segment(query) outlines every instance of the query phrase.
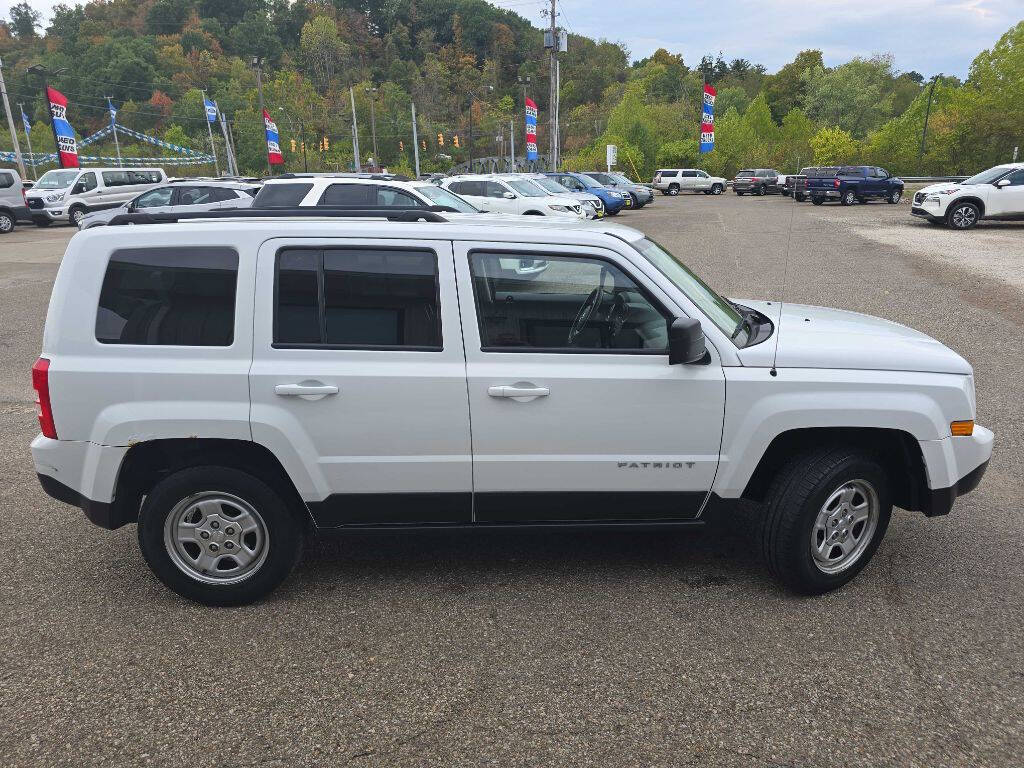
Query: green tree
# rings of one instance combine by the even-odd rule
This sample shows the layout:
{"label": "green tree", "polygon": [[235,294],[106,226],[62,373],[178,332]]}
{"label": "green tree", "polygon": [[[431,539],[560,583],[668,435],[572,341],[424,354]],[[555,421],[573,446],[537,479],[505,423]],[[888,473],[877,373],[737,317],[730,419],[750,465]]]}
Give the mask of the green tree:
{"label": "green tree", "polygon": [[814,154],[815,165],[824,166],[840,165],[855,162],[860,149],[859,143],[853,138],[849,132],[837,127],[824,127],[810,139],[810,146]]}
{"label": "green tree", "polygon": [[32,8],[28,1],[23,1],[12,6],[10,10],[10,28],[13,34],[21,41],[36,37],[36,29],[39,25],[42,17],[40,12]]}
{"label": "green tree", "polygon": [[825,69],[821,50],[806,50],[800,52],[793,61],[785,65],[776,73],[765,78],[764,85],[764,92],[773,116],[778,121],[795,108],[803,106],[806,92],[806,83],[802,75],[809,69],[818,68]]}
{"label": "green tree", "polygon": [[867,59],[856,57],[846,64],[831,70],[816,66],[803,72],[802,78],[806,89],[805,110],[810,118],[819,123],[843,128],[856,137],[861,137],[879,125],[891,112],[891,87],[894,80],[892,55],[884,55]]}

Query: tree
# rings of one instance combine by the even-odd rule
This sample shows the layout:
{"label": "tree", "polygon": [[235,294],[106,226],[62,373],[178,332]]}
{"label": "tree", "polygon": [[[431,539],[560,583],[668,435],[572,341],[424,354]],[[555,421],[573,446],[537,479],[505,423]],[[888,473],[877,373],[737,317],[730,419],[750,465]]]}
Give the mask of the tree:
{"label": "tree", "polygon": [[180,33],[183,25],[187,18],[191,5],[190,0],[156,0],[146,13],[145,22],[146,33],[154,35],[168,35]]}
{"label": "tree", "polygon": [[855,162],[860,149],[858,142],[853,138],[849,132],[837,127],[825,127],[812,137],[809,142],[814,154],[814,161],[816,165],[823,166],[841,165]]}
{"label": "tree", "polygon": [[51,36],[62,40],[65,45],[70,45],[77,41],[81,23],[85,20],[85,11],[80,5],[70,6],[63,4],[59,4],[54,7],[50,24],[46,31],[47,36]]}
{"label": "tree", "polygon": [[779,121],[794,108],[803,106],[806,92],[806,84],[803,77],[805,71],[817,67],[825,70],[821,50],[806,50],[799,53],[794,60],[781,68],[776,74],[766,77],[764,83],[764,92],[774,118]]}
{"label": "tree", "polygon": [[856,137],[861,137],[879,125],[891,112],[891,87],[894,80],[892,55],[884,55],[867,59],[856,57],[849,62],[832,70],[826,70],[818,65],[803,72],[802,80],[806,89],[805,110],[812,119],[823,124],[841,127]]}
{"label": "tree", "polygon": [[36,29],[40,23],[42,15],[39,11],[33,9],[27,1],[13,5],[10,10],[10,28],[13,34],[21,41],[36,37]]}
{"label": "tree", "polygon": [[304,24],[301,34],[300,52],[314,81],[322,91],[327,91],[343,58],[348,55],[348,46],[340,40],[336,24],[332,18],[322,15],[315,17]]}

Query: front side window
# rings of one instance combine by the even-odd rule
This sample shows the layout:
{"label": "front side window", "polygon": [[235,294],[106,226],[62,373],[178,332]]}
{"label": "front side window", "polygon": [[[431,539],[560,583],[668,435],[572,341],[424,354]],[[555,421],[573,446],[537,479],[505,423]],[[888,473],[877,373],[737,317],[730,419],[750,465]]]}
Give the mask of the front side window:
{"label": "front side window", "polygon": [[238,256],[234,249],[211,247],[207,248],[151,248],[118,250],[111,256],[103,282],[96,319],[95,334],[98,341],[107,344],[196,346],[230,346],[233,341]]}
{"label": "front side window", "polygon": [[173,188],[169,187],[164,187],[151,190],[136,198],[134,205],[134,209],[141,209],[166,206],[170,205],[173,192]]}
{"label": "front side window", "polygon": [[493,181],[486,181],[481,182],[484,190],[484,196],[491,198],[503,198],[506,193],[511,192],[508,188],[501,184]]}
{"label": "front side window", "polygon": [[422,195],[430,200],[431,204],[450,208],[460,213],[477,213],[480,211],[467,201],[450,191],[441,187],[431,184],[425,184],[416,188]]}
{"label": "front side window", "polygon": [[178,204],[183,206],[205,204],[213,202],[213,197],[211,193],[211,188],[205,187],[183,187],[179,189],[179,197]]}
{"label": "front side window", "polygon": [[393,188],[381,186],[377,188],[376,201],[376,206],[381,207],[411,208],[420,207],[424,206],[418,199],[403,191]]}
{"label": "front side window", "polygon": [[274,346],[387,349],[441,350],[442,342],[436,253],[425,250],[348,248],[344,249],[284,249],[277,256]]}
{"label": "front side window", "polygon": [[[667,349],[670,314],[651,300],[628,275],[611,262],[590,257],[530,255],[473,252],[470,259],[482,347],[485,351],[607,352],[614,353],[641,352],[662,353]],[[525,262],[532,265],[542,260],[547,262],[547,268],[539,275],[520,275],[515,267]]]}
{"label": "front side window", "polygon": [[87,192],[97,188],[98,184],[95,172],[83,173],[76,186],[81,188],[82,192]]}

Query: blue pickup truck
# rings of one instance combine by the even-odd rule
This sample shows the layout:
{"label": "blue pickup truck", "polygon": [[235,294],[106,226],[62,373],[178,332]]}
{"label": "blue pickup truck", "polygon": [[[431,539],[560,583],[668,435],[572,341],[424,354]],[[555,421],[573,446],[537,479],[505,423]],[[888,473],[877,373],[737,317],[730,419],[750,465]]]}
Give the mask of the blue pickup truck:
{"label": "blue pickup truck", "polygon": [[898,203],[902,197],[905,183],[882,168],[870,166],[840,166],[809,169],[806,185],[806,193],[814,205],[820,205],[829,200],[837,200],[843,205],[850,205],[856,202],[866,203],[872,198],[885,200],[892,205]]}

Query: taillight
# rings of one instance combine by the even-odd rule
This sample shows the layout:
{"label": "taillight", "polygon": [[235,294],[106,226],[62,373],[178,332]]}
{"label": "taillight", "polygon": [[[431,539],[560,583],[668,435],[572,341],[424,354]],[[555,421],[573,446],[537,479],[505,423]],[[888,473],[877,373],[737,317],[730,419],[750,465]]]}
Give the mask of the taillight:
{"label": "taillight", "polygon": [[23,200],[24,205],[28,207],[28,202],[26,193],[24,188],[22,188],[21,192]]}
{"label": "taillight", "polygon": [[836,178],[833,183],[834,188],[839,188],[840,186],[840,179]]}
{"label": "taillight", "polygon": [[37,403],[39,407],[38,419],[42,433],[45,437],[52,439],[58,439],[51,406],[48,379],[49,360],[45,358],[39,358],[32,367],[32,384],[37,394]]}

